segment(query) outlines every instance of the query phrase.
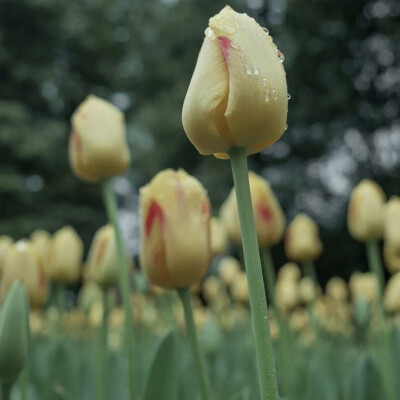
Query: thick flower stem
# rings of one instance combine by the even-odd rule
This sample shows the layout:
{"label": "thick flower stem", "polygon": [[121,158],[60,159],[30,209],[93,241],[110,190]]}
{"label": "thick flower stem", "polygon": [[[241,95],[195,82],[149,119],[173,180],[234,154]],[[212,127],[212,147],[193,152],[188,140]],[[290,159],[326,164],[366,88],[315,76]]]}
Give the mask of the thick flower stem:
{"label": "thick flower stem", "polygon": [[12,386],[11,384],[3,383],[2,386],[2,400],[10,400],[11,398],[11,394]]}
{"label": "thick flower stem", "polygon": [[119,275],[125,316],[125,336],[126,348],[128,355],[128,365],[129,399],[134,399],[134,349],[133,334],[134,330],[133,323],[133,318],[130,288],[130,280],[128,264],[122,233],[118,217],[118,208],[115,194],[112,189],[110,180],[106,180],[102,184],[103,197],[107,214],[110,222],[114,227],[117,246]]}
{"label": "thick flower stem", "polygon": [[211,392],[208,378],[206,370],[205,363],[203,356],[200,350],[196,332],[196,328],[194,319],[190,296],[190,292],[188,288],[182,288],[177,290],[184,309],[185,319],[186,320],[187,332],[192,349],[193,354],[198,374],[202,396],[203,400],[211,400]]}
{"label": "thick flower stem", "polygon": [[378,242],[374,240],[366,242],[368,260],[370,271],[374,273],[378,280],[380,301],[382,305],[382,303],[385,284],[385,280],[383,267]]}
{"label": "thick flower stem", "polygon": [[311,260],[307,260],[302,262],[303,271],[306,277],[307,277],[311,278],[314,282],[316,285],[318,281],[316,273],[315,268],[314,262]]}
{"label": "thick flower stem", "polygon": [[274,358],[273,347],[271,337],[262,270],[252,206],[248,174],[246,148],[233,148],[229,153],[233,175],[238,207],[243,241],[243,246],[246,270],[248,281],[253,328],[260,385],[261,395],[261,400],[278,400],[279,396],[278,391]]}
{"label": "thick flower stem", "polygon": [[107,342],[108,332],[108,318],[109,314],[108,295],[108,290],[104,289],[102,294],[103,300],[103,310],[102,323],[99,334],[98,359],[98,369],[97,388],[97,392],[96,399],[101,400],[106,400],[108,396],[107,395],[107,376],[106,372],[107,368],[108,350]]}
{"label": "thick flower stem", "polygon": [[277,311],[276,298],[275,287],[276,281],[276,277],[274,264],[271,253],[271,249],[267,246],[266,246],[261,249],[262,264],[267,287],[267,292],[269,296],[269,300],[270,300],[275,311]]}

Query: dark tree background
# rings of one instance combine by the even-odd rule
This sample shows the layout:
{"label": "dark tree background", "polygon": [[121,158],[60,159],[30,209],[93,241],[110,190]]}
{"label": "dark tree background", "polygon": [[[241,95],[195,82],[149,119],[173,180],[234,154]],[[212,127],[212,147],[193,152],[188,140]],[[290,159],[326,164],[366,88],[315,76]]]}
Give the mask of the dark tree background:
{"label": "dark tree background", "polygon": [[[88,244],[95,230],[105,222],[99,187],[78,182],[70,172],[67,156],[69,117],[86,95],[92,93],[110,100],[126,113],[133,165],[124,178],[117,180],[116,185],[123,209],[123,223],[127,232],[132,231],[132,248],[136,248],[137,210],[137,189],[161,169],[182,167],[198,177],[206,185],[216,210],[232,186],[229,163],[198,155],[184,134],[181,123],[181,108],[209,17],[216,13],[225,5],[225,1],[207,0],[70,0],[63,2],[48,0],[0,0],[0,232],[17,238],[28,236],[35,228],[44,228],[52,232],[65,224],[73,224]],[[289,219],[302,210],[319,222],[326,251],[318,262],[320,276],[325,280],[336,273],[348,277],[352,270],[364,268],[365,259],[363,246],[351,240],[346,227],[346,207],[351,189],[363,178],[373,178],[381,184],[388,195],[400,194],[400,3],[395,0],[362,1],[358,0],[249,0],[231,2],[232,6],[253,16],[269,29],[279,47],[286,55],[285,64],[290,94],[288,129],[283,139],[270,148],[249,160],[251,167],[270,180]],[[285,261],[282,246],[273,250],[278,265]]]}

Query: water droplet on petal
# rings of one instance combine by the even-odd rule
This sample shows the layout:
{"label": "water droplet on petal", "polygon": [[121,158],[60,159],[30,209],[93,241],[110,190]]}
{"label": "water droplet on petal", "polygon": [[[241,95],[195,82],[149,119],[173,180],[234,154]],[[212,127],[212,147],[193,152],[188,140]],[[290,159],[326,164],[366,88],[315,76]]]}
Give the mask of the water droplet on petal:
{"label": "water droplet on petal", "polygon": [[278,49],[277,50],[277,54],[281,63],[283,63],[285,59],[284,53]]}
{"label": "water droplet on petal", "polygon": [[271,92],[270,88],[267,88],[265,91],[264,97],[266,102],[269,102],[271,99]]}
{"label": "water droplet on petal", "polygon": [[251,66],[250,66],[246,64],[245,66],[246,74],[248,75],[252,75],[253,72]]}
{"label": "water droplet on petal", "polygon": [[239,45],[234,41],[231,41],[230,44],[231,47],[235,49],[239,49]]}
{"label": "water droplet on petal", "polygon": [[236,30],[233,26],[229,26],[226,28],[226,32],[229,34],[233,34]]}
{"label": "water droplet on petal", "polygon": [[291,96],[288,92],[287,96],[287,100],[290,100],[291,98]]}
{"label": "water droplet on petal", "polygon": [[276,89],[272,89],[271,93],[272,97],[272,98],[274,101],[278,100],[279,96],[278,97],[278,93]]}
{"label": "water droplet on petal", "polygon": [[209,27],[207,27],[205,31],[205,36],[211,39],[211,40],[215,40],[216,38],[216,36],[213,30]]}
{"label": "water droplet on petal", "polygon": [[259,69],[255,64],[254,66],[254,74],[257,75],[259,74]]}
{"label": "water droplet on petal", "polygon": [[261,28],[265,31],[268,36],[269,34],[269,30],[265,27]]}

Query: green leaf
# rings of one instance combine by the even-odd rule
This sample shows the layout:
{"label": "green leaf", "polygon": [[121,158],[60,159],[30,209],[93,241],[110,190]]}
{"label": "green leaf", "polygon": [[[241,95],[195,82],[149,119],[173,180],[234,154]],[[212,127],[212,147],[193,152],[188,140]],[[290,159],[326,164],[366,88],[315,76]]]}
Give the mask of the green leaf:
{"label": "green leaf", "polygon": [[150,370],[146,385],[144,400],[158,400],[162,399],[175,400],[177,397],[177,368],[175,346],[175,340],[174,333],[170,332],[162,339],[150,368]]}

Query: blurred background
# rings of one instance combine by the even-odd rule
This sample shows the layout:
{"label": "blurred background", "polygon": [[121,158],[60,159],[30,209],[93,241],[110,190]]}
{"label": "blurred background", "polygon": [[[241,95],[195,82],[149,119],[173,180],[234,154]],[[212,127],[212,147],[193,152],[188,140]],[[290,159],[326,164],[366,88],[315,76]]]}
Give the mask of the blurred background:
{"label": "blurred background", "polygon": [[[122,210],[122,222],[133,254],[138,252],[138,189],[162,169],[182,167],[199,178],[208,190],[216,212],[232,186],[229,162],[198,155],[184,133],[181,122],[181,109],[209,18],[225,6],[226,0],[69,0],[64,2],[49,0],[0,0],[0,232],[20,239],[39,227],[53,232],[66,224],[73,224],[88,245],[96,229],[106,222],[99,186],[80,183],[70,172],[67,154],[70,115],[90,92],[107,99],[126,113],[133,164],[127,174],[114,182]],[[289,221],[299,212],[306,212],[319,223],[325,250],[317,265],[317,271],[322,283],[335,274],[347,278],[354,269],[366,269],[364,247],[350,239],[346,225],[347,204],[352,189],[362,178],[371,178],[380,183],[388,196],[400,193],[400,2],[393,0],[364,1],[360,0],[248,0],[229,3],[238,11],[248,13],[268,28],[279,48],[284,54],[290,95],[288,123],[289,128],[282,139],[272,147],[249,159],[250,167],[270,180]],[[278,266],[286,261],[282,245],[272,249]]]}

